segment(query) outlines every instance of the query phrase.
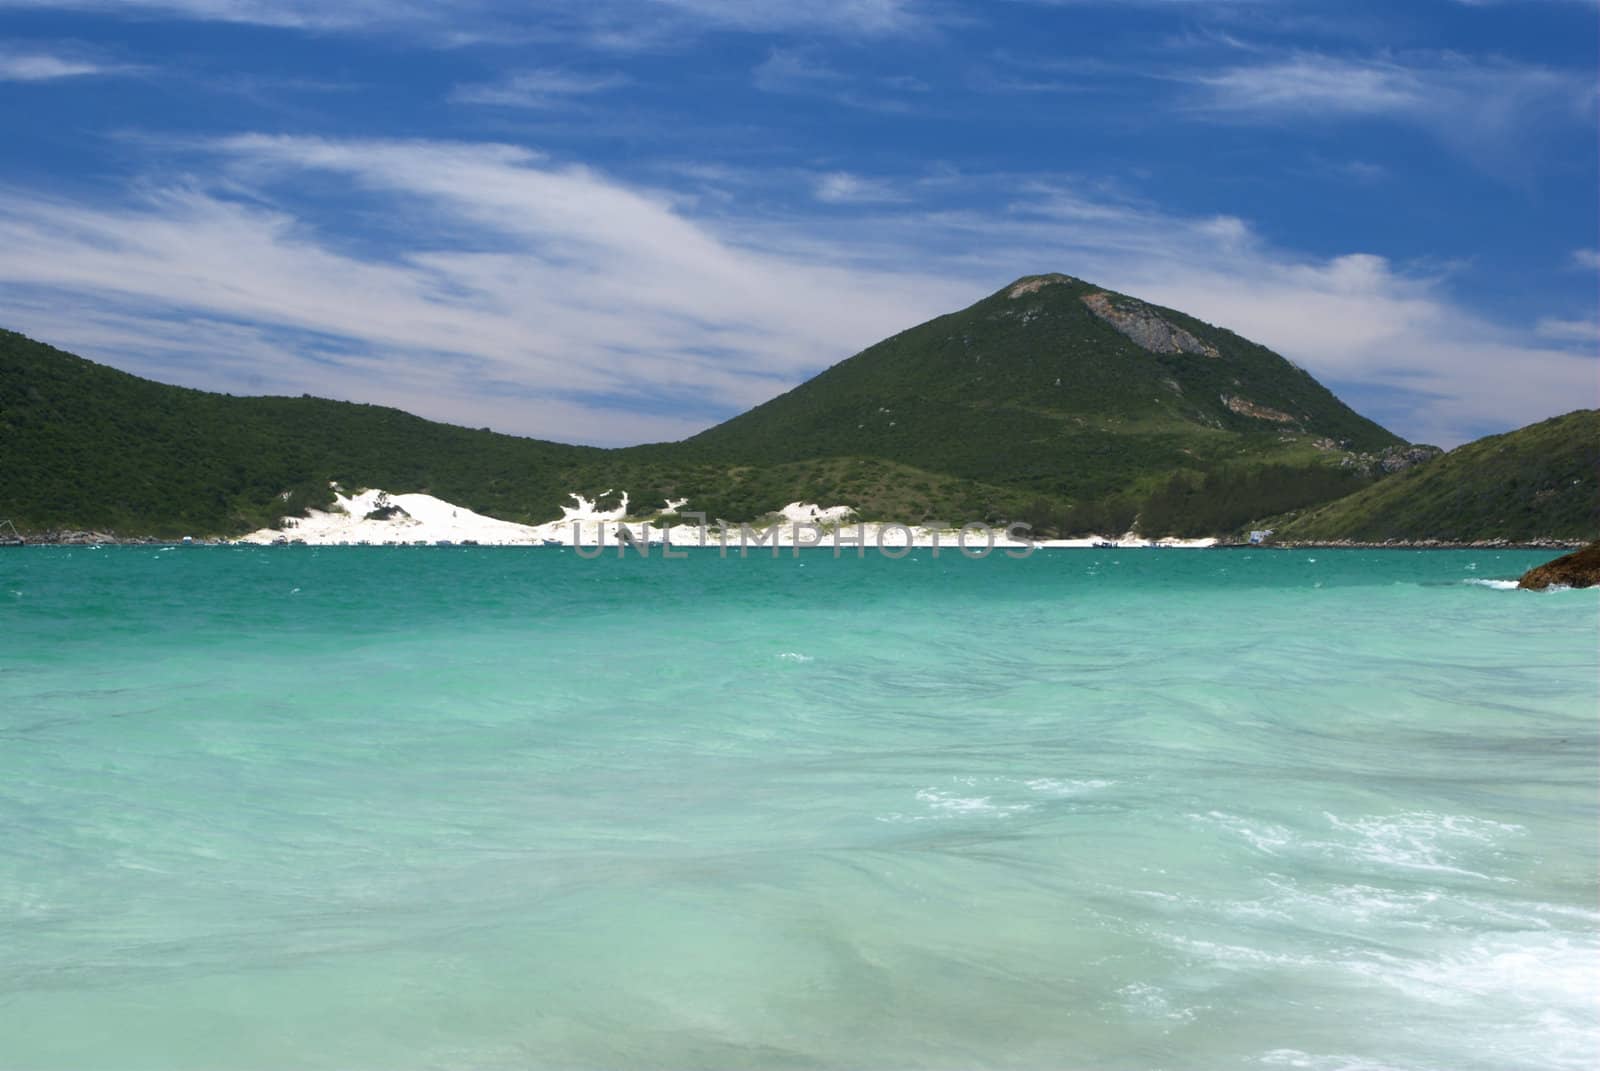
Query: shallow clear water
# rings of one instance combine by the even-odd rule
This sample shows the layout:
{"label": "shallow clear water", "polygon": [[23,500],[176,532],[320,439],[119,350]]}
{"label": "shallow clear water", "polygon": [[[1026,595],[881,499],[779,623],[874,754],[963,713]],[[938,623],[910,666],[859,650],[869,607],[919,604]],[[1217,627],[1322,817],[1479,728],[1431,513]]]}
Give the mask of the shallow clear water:
{"label": "shallow clear water", "polygon": [[27,548],[0,555],[0,1067],[158,1069],[623,1067],[1540,1069],[1600,1067],[1598,593],[1501,591],[1487,585],[1552,555],[1499,552],[1067,551],[977,562],[921,550],[911,559],[585,560],[555,549]]}

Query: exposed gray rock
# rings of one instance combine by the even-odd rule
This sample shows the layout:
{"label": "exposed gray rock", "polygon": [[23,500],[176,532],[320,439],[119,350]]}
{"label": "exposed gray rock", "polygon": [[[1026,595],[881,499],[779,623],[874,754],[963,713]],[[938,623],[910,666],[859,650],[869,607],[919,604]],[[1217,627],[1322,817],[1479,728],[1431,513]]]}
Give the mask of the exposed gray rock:
{"label": "exposed gray rock", "polygon": [[1342,466],[1356,469],[1366,475],[1394,474],[1430,461],[1444,453],[1440,448],[1427,445],[1390,446],[1379,453],[1352,453],[1344,457],[1341,462]]}
{"label": "exposed gray rock", "polygon": [[1386,473],[1395,473],[1429,461],[1443,453],[1440,448],[1426,445],[1388,447],[1378,457],[1378,466]]}
{"label": "exposed gray rock", "polygon": [[1083,296],[1081,300],[1095,315],[1147,351],[1166,354],[1189,353],[1215,358],[1220,357],[1219,351],[1182,328],[1167,321],[1144,303],[1128,298],[1114,299],[1106,292],[1100,291]]}

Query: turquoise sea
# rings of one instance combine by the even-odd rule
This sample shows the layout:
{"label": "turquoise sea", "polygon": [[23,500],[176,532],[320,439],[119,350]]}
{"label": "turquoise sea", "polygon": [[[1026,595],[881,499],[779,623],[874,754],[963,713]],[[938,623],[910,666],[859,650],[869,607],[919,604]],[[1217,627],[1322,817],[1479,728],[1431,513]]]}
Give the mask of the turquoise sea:
{"label": "turquoise sea", "polygon": [[932,1068],[1504,1071],[1600,1067],[1600,655],[1600,592],[1516,592],[1489,585],[1553,555],[1486,551],[1040,551],[1028,559],[764,557],[584,561],[560,549],[128,547],[0,550],[0,1069],[30,1069]]}

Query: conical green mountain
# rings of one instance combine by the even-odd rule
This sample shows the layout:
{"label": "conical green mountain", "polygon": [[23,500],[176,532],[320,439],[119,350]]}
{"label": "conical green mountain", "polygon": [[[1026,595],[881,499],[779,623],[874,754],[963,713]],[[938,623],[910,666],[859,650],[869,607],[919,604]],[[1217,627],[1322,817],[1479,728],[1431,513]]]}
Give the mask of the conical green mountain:
{"label": "conical green mountain", "polygon": [[685,445],[711,455],[771,464],[844,455],[877,457],[939,472],[1077,499],[1133,489],[1179,470],[1209,471],[1228,464],[1279,461],[1298,464],[1403,446],[1405,441],[1351,410],[1308,373],[1258,344],[1173,310],[1153,306],[1062,274],[1025,277],[967,309],[918,325],[845,360],[779,397],[689,440]]}
{"label": "conical green mountain", "polygon": [[752,519],[795,499],[854,506],[865,517],[911,521],[1026,519],[1046,532],[1121,531],[1144,514],[1146,531],[1229,531],[1253,519],[1324,503],[1369,484],[1419,451],[1347,407],[1305,372],[1265,348],[1224,330],[1062,274],[1024,277],[973,306],[907,330],[829,369],[782,396],[681,443],[600,450],[438,424],[391,409],[309,398],[235,397],[161,385],[101,366],[9,332],[0,332],[0,513],[35,531],[73,527],[155,534],[240,532],[327,500],[329,483],[431,493],[484,513],[525,522],[555,518],[568,493],[627,488],[636,504],[688,496],[692,508],[732,520]]}

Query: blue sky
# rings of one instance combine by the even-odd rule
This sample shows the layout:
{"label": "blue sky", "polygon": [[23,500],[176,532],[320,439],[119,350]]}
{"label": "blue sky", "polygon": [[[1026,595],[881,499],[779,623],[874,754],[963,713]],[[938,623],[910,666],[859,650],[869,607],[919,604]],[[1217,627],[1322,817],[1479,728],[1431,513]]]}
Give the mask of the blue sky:
{"label": "blue sky", "polygon": [[1274,347],[1401,435],[1446,445],[1597,403],[1597,46],[1600,6],[1591,0],[1377,3],[1305,0],[591,0],[587,3],[381,0],[0,0],[0,324],[144,376],[233,393],[309,393],[399,406],[438,419],[569,441],[617,444],[681,437],[761,401],[884,336],[982,297],[1020,275],[1060,270],[1185,310]]}

